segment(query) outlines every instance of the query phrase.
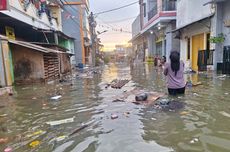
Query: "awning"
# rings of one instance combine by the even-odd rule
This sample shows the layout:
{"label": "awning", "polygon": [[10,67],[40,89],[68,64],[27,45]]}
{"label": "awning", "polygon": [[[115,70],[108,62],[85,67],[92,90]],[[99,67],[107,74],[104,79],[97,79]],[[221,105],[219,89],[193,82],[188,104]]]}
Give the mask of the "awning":
{"label": "awning", "polygon": [[210,0],[210,1],[202,5],[205,6],[209,4],[214,4],[224,2],[227,0]]}
{"label": "awning", "polygon": [[212,14],[208,15],[208,16],[193,22],[183,26],[171,31],[167,32],[168,33],[174,33],[181,30],[186,28],[197,23],[198,22],[204,21],[205,20],[210,18],[215,14]]}
{"label": "awning", "polygon": [[36,45],[28,42],[22,41],[12,40],[8,39],[8,41],[9,43],[25,47],[31,49],[45,53],[60,53],[60,51],[58,51],[51,49],[39,46],[40,45]]}
{"label": "awning", "polygon": [[129,40],[130,43],[137,39],[140,35],[141,37],[141,33],[138,33],[138,34],[134,36],[131,40]]}

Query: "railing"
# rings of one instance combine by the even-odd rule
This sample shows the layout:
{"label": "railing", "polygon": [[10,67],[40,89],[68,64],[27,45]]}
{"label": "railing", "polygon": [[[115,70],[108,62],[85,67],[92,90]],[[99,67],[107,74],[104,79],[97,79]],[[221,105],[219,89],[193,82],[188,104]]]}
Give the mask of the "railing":
{"label": "railing", "polygon": [[158,11],[157,6],[156,4],[148,13],[148,20],[149,20],[156,15]]}
{"label": "railing", "polygon": [[26,11],[30,4],[34,5],[37,10],[36,11],[38,16],[40,16],[44,13],[47,13],[45,14],[49,17],[48,18],[50,22],[52,18],[50,10],[47,5],[46,2],[47,1],[41,2],[39,1],[41,0],[19,0],[23,6],[25,11]]}
{"label": "railing", "polygon": [[162,0],[162,11],[175,11],[176,9],[176,1],[170,0]]}

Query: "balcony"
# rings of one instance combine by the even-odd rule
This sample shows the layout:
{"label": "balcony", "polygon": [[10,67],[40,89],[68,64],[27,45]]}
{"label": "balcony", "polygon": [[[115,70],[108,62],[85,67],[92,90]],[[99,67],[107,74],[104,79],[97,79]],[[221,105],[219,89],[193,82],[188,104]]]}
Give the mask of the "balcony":
{"label": "balcony", "polygon": [[162,11],[176,11],[176,1],[172,0],[162,0]]}
{"label": "balcony", "polygon": [[158,12],[157,5],[155,5],[148,13],[148,20],[149,20],[155,16]]}

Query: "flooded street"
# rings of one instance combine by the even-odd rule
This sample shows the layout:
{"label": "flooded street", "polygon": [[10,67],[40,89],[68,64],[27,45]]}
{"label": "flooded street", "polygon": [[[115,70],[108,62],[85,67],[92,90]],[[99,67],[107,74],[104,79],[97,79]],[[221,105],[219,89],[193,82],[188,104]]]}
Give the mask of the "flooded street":
{"label": "flooded street", "polygon": [[[8,96],[0,97],[0,138],[7,140],[4,142],[0,143],[0,151],[2,151],[7,147],[11,147],[13,151],[22,152],[38,151],[45,152],[79,152],[83,151],[88,152],[130,152],[146,152],[150,151],[155,152],[182,152],[187,151],[204,152],[230,152],[230,79],[228,76],[218,75],[211,73],[203,73],[191,75],[185,74],[186,78],[190,79],[194,82],[201,82],[202,85],[186,89],[186,95],[176,98],[168,97],[166,88],[165,79],[162,73],[162,69],[145,64],[136,64],[132,70],[127,66],[122,64],[116,65],[112,64],[102,68],[92,77],[79,77],[75,78],[70,82],[66,82],[58,84],[25,86],[16,87],[15,92],[13,96]],[[185,104],[184,109],[164,111],[157,109],[152,105],[137,105],[130,102],[111,102],[122,96],[123,92],[128,92],[133,89],[149,91],[153,91],[166,94],[157,101],[176,100]],[[115,79],[130,79],[129,83],[120,89],[106,88],[106,84]],[[51,97],[61,93],[61,98],[57,100],[51,100]],[[115,119],[111,119],[111,115],[119,116]]]}

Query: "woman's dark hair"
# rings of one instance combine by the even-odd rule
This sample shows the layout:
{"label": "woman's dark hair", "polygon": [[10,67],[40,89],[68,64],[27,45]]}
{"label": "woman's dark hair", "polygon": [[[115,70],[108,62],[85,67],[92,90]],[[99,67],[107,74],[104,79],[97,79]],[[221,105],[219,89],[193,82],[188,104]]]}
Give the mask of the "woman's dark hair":
{"label": "woman's dark hair", "polygon": [[172,51],[170,55],[171,64],[171,68],[174,73],[175,71],[175,75],[176,77],[178,70],[179,72],[180,66],[180,53],[176,51]]}

